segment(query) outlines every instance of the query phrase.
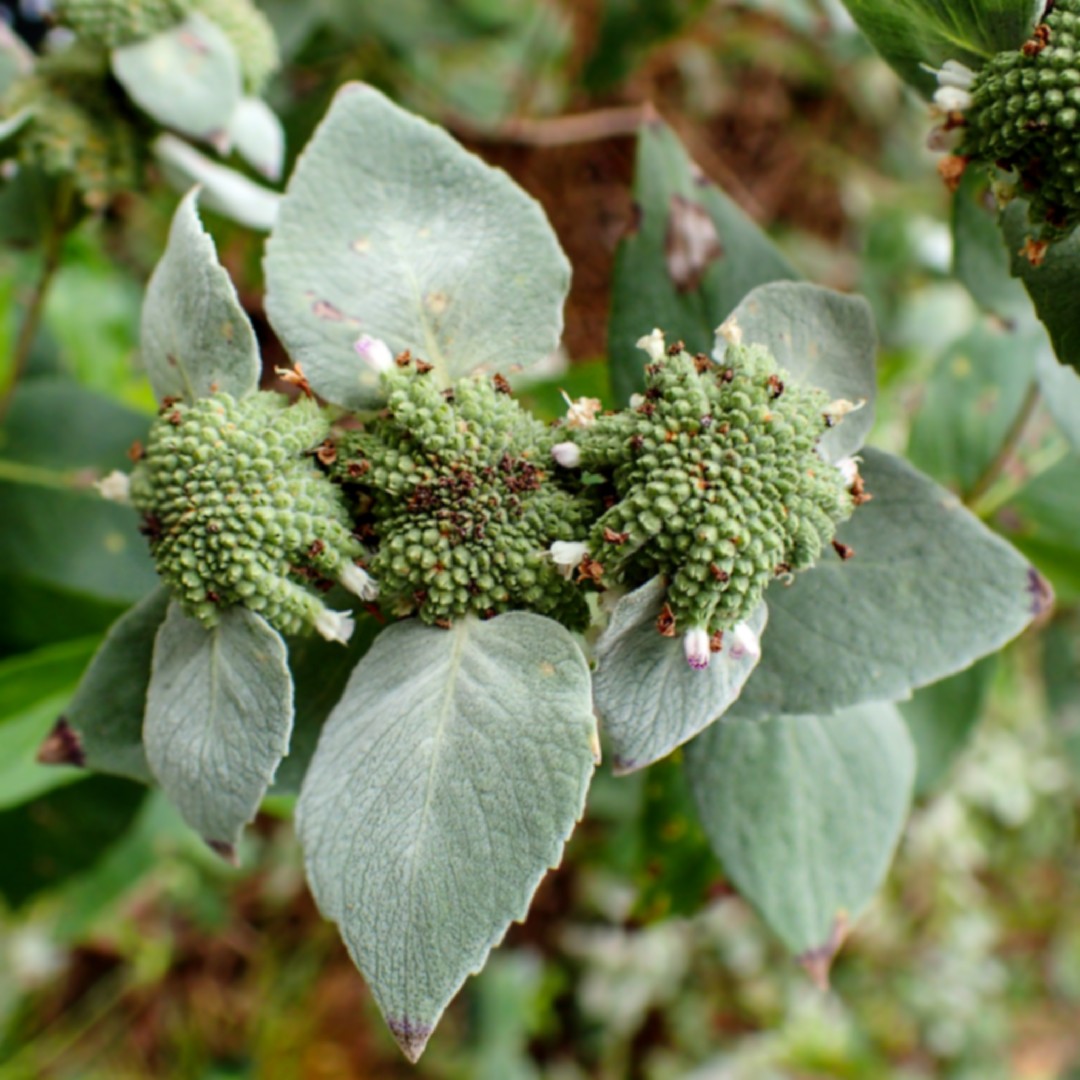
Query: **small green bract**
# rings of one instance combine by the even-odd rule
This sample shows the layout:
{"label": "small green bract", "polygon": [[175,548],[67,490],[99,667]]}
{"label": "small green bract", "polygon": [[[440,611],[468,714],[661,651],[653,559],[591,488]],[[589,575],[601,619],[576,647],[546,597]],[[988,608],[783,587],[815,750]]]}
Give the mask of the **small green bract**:
{"label": "small green bract", "polygon": [[242,603],[287,635],[312,625],[328,638],[347,639],[352,620],[328,610],[312,588],[326,590],[336,579],[363,596],[369,579],[353,562],[363,551],[353,534],[339,488],[322,472],[313,453],[327,437],[328,424],[313,401],[302,399],[291,405],[280,395],[261,392],[237,401],[226,393],[217,393],[190,404],[167,404],[153,425],[146,450],[131,478],[131,502],[141,513],[159,573],[171,587],[186,611],[207,626],[216,625],[222,608]]}
{"label": "small green bract", "polygon": [[515,608],[547,614],[573,627],[585,626],[588,616],[584,596],[552,560],[552,543],[583,540],[591,512],[587,502],[556,484],[550,456],[552,433],[488,378],[464,378],[443,392],[424,364],[408,360],[383,374],[388,406],[364,431],[343,436],[336,472],[354,493],[359,522],[378,541],[378,552],[369,565],[380,584],[382,598],[395,615],[416,614],[426,622],[444,626],[471,613],[486,618]]}
{"label": "small green bract", "polygon": [[753,612],[771,580],[814,565],[834,536],[836,525],[851,514],[857,497],[848,490],[853,480],[820,456],[817,443],[833,421],[827,393],[794,385],[764,346],[732,345],[720,363],[676,349],[648,364],[645,394],[625,412],[601,417],[578,438],[581,466],[609,477],[619,498],[594,524],[589,543],[591,556],[602,566],[605,583],[637,585],[658,574],[668,579],[669,633],[692,630],[713,635],[734,628]]}

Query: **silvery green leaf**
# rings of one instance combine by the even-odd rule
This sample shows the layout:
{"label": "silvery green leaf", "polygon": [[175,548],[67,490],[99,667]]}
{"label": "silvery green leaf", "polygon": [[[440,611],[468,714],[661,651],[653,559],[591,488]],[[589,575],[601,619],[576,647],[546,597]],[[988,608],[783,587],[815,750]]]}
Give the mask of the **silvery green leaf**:
{"label": "silvery green leaf", "polygon": [[229,121],[228,138],[231,147],[257,171],[271,181],[280,180],[284,163],[285,147],[285,136],[281,122],[276,114],[262,99],[246,96],[240,100]]}
{"label": "silvery green leaf", "polygon": [[155,778],[189,825],[223,856],[232,858],[243,827],[253,820],[281,759],[287,752],[293,717],[293,688],[283,638],[259,616],[240,606],[222,611],[219,625],[209,630],[186,614],[173,602],[156,637],[143,732],[147,759]]}
{"label": "silvery green leaf", "polygon": [[1002,647],[1048,607],[1052,594],[1043,578],[1012,546],[988,529],[951,494],[895,456],[866,447],[861,472],[873,501],[859,507],[838,532],[839,540],[853,548],[854,557],[844,561],[830,553],[814,568],[797,575],[790,587],[776,581],[766,593],[770,620],[762,642],[763,657],[740,697],[740,711],[747,713],[823,713],[867,701],[894,701],[908,696],[915,689],[963,669],[975,660]]}
{"label": "silvery green leaf", "polygon": [[161,585],[113,624],[86,671],[65,714],[66,722],[78,744],[86,767],[95,771],[111,773],[146,783],[153,782],[143,746],[143,724],[156,634],[164,621],[169,602],[168,589]]}
{"label": "silvery green leaf", "polygon": [[273,326],[294,360],[300,362],[312,386],[329,401],[351,408],[366,408],[381,400],[377,374],[362,362],[353,346],[361,333],[384,340],[394,353],[406,349],[434,365],[443,383],[477,370],[492,372],[525,367],[547,356],[558,344],[562,327],[562,307],[569,283],[569,266],[539,205],[505,175],[466,151],[443,130],[404,111],[368,85],[349,84],[340,89],[328,113],[304,151],[291,178],[266,252],[267,310]]}
{"label": "silvery green leaf", "polygon": [[[826,390],[834,400],[846,400],[856,407],[820,440],[823,454],[831,463],[853,454],[861,447],[873,425],[876,390],[875,362],[877,345],[872,313],[866,300],[807,283],[782,281],[761,285],[746,295],[731,315],[742,331],[744,343],[767,345],[779,363],[797,383]],[[724,340],[718,337],[715,356],[722,359]]]}
{"label": "silvery green leaf", "polygon": [[276,221],[281,198],[280,194],[255,182],[233,169],[209,158],[183,140],[165,133],[152,142],[152,150],[162,167],[166,179],[177,191],[188,192],[195,183],[201,186],[200,200],[202,205],[244,226],[262,231],[269,231]]}
{"label": "silvery green leaf", "polygon": [[[664,637],[656,630],[656,620],[663,607],[666,588],[662,578],[655,578],[621,599],[596,647],[597,664],[593,681],[594,702],[605,734],[612,747],[615,773],[629,773],[659,760],[722,716],[735,700],[758,662],[758,655],[734,647],[729,634],[721,652],[712,654],[708,669],[694,671],[687,662],[681,637]],[[768,618],[765,604],[761,604],[747,623],[759,639]]]}
{"label": "silvery green leaf", "polygon": [[686,750],[686,769],[703,826],[727,874],[741,894],[757,908],[766,922],[821,982],[852,920],[862,912],[886,874],[910,806],[916,757],[906,728],[894,705],[872,703],[830,715],[781,715],[749,720],[736,710],[694,740]]}
{"label": "silvery green leaf", "polygon": [[411,620],[387,627],[357,667],[340,702],[328,721],[301,791],[296,815],[309,878],[322,913],[336,922],[398,1042],[410,1060],[417,1060],[445,1007],[469,974],[478,971],[511,922],[522,918],[544,873],[560,861],[564,844],[582,812],[597,745],[586,660],[572,636],[555,621],[517,611],[484,622],[469,617],[445,631]]}
{"label": "silvery green leaf", "polygon": [[220,143],[225,136],[230,118],[242,97],[242,77],[236,53],[226,34],[209,18],[195,12],[176,26],[148,38],[114,49],[111,56],[112,71],[135,104],[163,126],[211,143]]}
{"label": "silvery green leaf", "polygon": [[190,402],[219,390],[241,397],[256,390],[261,367],[255,335],[228,275],[218,262],[212,239],[203,229],[195,206],[198,192],[195,188],[179,204],[170,229],[168,244],[148,283],[141,319],[141,349],[143,361],[158,401],[170,396]]}

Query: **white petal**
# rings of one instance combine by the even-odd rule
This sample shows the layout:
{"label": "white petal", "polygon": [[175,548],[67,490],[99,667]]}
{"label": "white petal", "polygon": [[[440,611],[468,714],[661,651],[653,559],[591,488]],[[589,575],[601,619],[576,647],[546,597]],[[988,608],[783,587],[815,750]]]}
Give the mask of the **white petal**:
{"label": "white petal", "polygon": [[709,666],[711,657],[710,636],[705,628],[698,627],[687,632],[683,639],[684,650],[688,664],[695,670],[704,670]]}
{"label": "white petal", "polygon": [[555,541],[549,549],[549,554],[555,564],[565,577],[569,577],[574,569],[579,566],[588,552],[588,545],[582,542]]}
{"label": "white petal", "polygon": [[645,403],[646,399],[643,394],[636,393],[631,395],[629,402],[629,409],[638,409]]}
{"label": "white petal", "polygon": [[966,90],[970,90],[974,84],[977,75],[970,68],[956,60],[947,60],[937,74],[939,86],[946,87],[954,87]]}
{"label": "white petal", "polygon": [[127,505],[130,501],[130,476],[118,470],[114,470],[103,478],[95,482],[94,486],[104,499]]}
{"label": "white petal", "polygon": [[379,591],[378,583],[363,569],[350,562],[345,564],[340,575],[340,582],[347,589],[365,601],[373,601],[378,597]]}
{"label": "white petal", "polygon": [[599,399],[582,397],[573,401],[565,391],[560,391],[568,407],[567,414],[567,426],[571,428],[586,428],[592,426],[598,413],[602,410],[602,403]]}
{"label": "white petal", "polygon": [[855,457],[848,457],[836,462],[836,467],[840,472],[843,478],[846,487],[851,488],[859,478],[858,461]]}
{"label": "white petal", "polygon": [[667,350],[663,333],[658,329],[654,329],[651,333],[639,339],[635,345],[646,352],[654,362],[662,360]]}
{"label": "white petal", "polygon": [[552,449],[552,456],[557,463],[565,468],[571,469],[578,468],[581,462],[581,449],[576,443],[569,441],[557,443]]}
{"label": "white petal", "polygon": [[934,94],[934,102],[938,107],[947,112],[963,112],[971,106],[973,99],[971,94],[966,90],[952,86],[942,86]]}
{"label": "white petal", "polygon": [[328,641],[336,641],[343,644],[347,644],[355,628],[355,622],[351,613],[333,611],[325,608],[320,611],[315,620],[315,630]]}
{"label": "white petal", "polygon": [[394,362],[394,357],[388,345],[382,340],[367,334],[361,334],[354,344],[354,348],[360,357],[375,371],[381,373],[392,369]]}
{"label": "white petal", "polygon": [[735,317],[731,316],[716,329],[716,334],[721,337],[730,344],[738,346],[742,344],[743,340],[743,332]]}
{"label": "white petal", "polygon": [[739,622],[731,632],[733,641],[731,655],[734,660],[746,656],[759,657],[761,653],[759,637],[746,622]]}

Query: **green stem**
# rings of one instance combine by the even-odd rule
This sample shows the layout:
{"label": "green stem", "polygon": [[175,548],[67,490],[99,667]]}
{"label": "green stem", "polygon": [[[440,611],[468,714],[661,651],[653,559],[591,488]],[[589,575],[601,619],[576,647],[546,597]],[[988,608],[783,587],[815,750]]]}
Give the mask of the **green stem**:
{"label": "green stem", "polygon": [[984,509],[987,494],[996,483],[1014,457],[1039,403],[1040,395],[1038,383],[1033,379],[1030,383],[1020,408],[1008,430],[997,453],[967,493],[964,502],[968,507],[981,516],[986,516]]}
{"label": "green stem", "polygon": [[16,341],[12,357],[11,372],[8,385],[0,396],[0,425],[4,421],[17,388],[26,370],[31,350],[41,322],[47,293],[60,266],[63,243],[71,225],[72,192],[64,189],[58,194],[56,209],[52,225],[45,240],[40,272],[32,290]]}
{"label": "green stem", "polygon": [[6,460],[0,458],[0,482],[8,482],[68,491],[76,490],[85,490],[91,487],[96,475],[86,470],[67,472]]}

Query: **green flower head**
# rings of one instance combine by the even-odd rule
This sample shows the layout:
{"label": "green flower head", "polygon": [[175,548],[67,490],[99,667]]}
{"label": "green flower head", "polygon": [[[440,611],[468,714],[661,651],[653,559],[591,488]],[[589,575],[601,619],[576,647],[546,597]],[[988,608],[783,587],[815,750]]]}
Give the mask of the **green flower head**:
{"label": "green flower head", "polygon": [[153,425],[146,450],[131,478],[130,500],[141,513],[159,573],[171,587],[186,611],[210,627],[216,624],[223,608],[239,603],[258,613],[283,633],[291,634],[311,625],[329,639],[347,640],[353,626],[349,616],[328,610],[320,597],[336,580],[366,599],[374,599],[375,583],[355,562],[364,550],[354,536],[340,491],[320,467],[319,453],[328,433],[328,424],[315,403],[304,398],[291,405],[280,394],[258,393],[239,400],[220,392],[189,404],[167,403]]}
{"label": "green flower head", "polygon": [[449,390],[440,389],[427,364],[403,357],[396,364],[383,343],[362,337],[357,349],[382,369],[387,407],[361,431],[343,435],[335,473],[353,493],[360,530],[379,545],[370,566],[381,583],[383,600],[395,615],[415,614],[429,623],[444,625],[470,614],[486,617],[517,608],[547,614],[577,628],[587,622],[586,600],[551,557],[552,544],[584,540],[590,510],[588,502],[557,484],[550,458],[552,439],[549,429],[518,406],[502,378],[463,378]]}

